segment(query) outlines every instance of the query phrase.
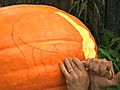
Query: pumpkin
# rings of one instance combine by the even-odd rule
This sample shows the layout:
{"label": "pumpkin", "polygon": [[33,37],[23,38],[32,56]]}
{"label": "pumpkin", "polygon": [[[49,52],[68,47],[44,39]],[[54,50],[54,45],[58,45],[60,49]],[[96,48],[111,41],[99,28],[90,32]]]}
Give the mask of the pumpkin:
{"label": "pumpkin", "polygon": [[12,6],[2,7],[0,9],[0,90],[67,90],[66,86],[65,79],[59,68],[59,63],[63,61],[65,57],[76,57],[80,59],[81,60],[85,60],[88,58],[93,58],[97,57],[97,46],[94,39],[89,30],[82,22],[75,17],[63,11],[53,7],[44,5],[16,5]]}

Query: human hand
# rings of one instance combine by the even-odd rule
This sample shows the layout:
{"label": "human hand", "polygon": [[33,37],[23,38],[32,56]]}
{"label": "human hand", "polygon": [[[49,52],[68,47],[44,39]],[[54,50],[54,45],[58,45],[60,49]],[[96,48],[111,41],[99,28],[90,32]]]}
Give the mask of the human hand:
{"label": "human hand", "polygon": [[87,71],[86,72],[85,68],[83,64],[79,59],[75,58],[66,58],[65,61],[65,65],[61,63],[60,64],[60,68],[63,74],[65,75],[66,79],[67,86],[68,90],[88,90],[89,82],[89,77]]}
{"label": "human hand", "polygon": [[[84,64],[88,69],[90,78],[91,84],[90,86],[91,90],[105,90],[106,88],[106,87],[110,86],[115,85],[120,82],[120,73],[119,73],[116,75],[114,75],[114,70],[113,69],[112,62],[108,61],[105,59],[88,59]],[[111,76],[109,72],[111,71],[111,73],[112,71]]]}

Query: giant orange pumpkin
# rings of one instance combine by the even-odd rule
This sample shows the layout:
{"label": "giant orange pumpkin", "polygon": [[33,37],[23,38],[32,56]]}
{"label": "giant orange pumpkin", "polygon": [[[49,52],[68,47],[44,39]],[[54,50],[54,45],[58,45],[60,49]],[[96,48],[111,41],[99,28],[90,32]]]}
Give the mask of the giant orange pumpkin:
{"label": "giant orange pumpkin", "polygon": [[82,60],[86,60],[88,58],[95,58],[97,55],[97,50],[95,41],[87,27],[79,20],[73,16],[63,11],[56,8],[50,6],[38,5],[18,5],[14,6],[11,6],[0,8],[0,90],[66,90],[66,86],[65,79],[61,72],[60,71],[58,63],[63,62],[63,61],[65,57],[76,57]]}

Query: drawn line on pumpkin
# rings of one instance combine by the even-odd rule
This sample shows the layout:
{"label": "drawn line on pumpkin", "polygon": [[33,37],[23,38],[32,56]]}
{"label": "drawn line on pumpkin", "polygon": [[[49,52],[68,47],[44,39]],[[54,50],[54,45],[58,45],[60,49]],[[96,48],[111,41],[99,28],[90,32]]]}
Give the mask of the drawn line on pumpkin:
{"label": "drawn line on pumpkin", "polygon": [[[60,52],[66,56],[66,54],[62,53],[64,52],[60,50],[56,47],[57,46],[51,43],[52,46],[58,51],[60,51],[58,53],[61,59],[62,59],[62,54],[61,56]],[[64,56],[63,55],[63,57],[64,57]],[[58,63],[58,62],[57,61],[57,63]]]}
{"label": "drawn line on pumpkin", "polygon": [[[20,40],[26,45],[36,49],[40,51],[52,53],[59,53],[57,52],[56,52],[44,50],[41,49],[30,45],[26,43],[19,37]],[[47,72],[47,68],[46,65],[42,60],[41,58],[41,61],[45,67],[46,72]]]}
{"label": "drawn line on pumpkin", "polygon": [[68,57],[71,57],[69,52],[71,51],[67,51],[68,55]]}
{"label": "drawn line on pumpkin", "polygon": [[77,57],[77,54],[75,50],[68,50],[67,53],[68,53],[68,57],[71,57],[70,53],[71,51],[75,53],[76,55],[73,57]]}
{"label": "drawn line on pumpkin", "polygon": [[[58,51],[59,56],[61,56],[61,55],[58,49],[54,44],[50,43],[56,50],[54,51]],[[54,64],[52,63],[51,61],[52,65]],[[58,62],[57,61],[57,63],[58,63]]]}
{"label": "drawn line on pumpkin", "polygon": [[35,68],[36,66],[36,71],[38,72],[38,76],[40,76],[40,72],[39,72],[37,64],[34,57],[34,52],[35,48],[33,48],[32,51],[32,58],[34,62]]}
{"label": "drawn line on pumpkin", "polygon": [[13,25],[11,35],[13,42],[15,45],[17,49],[18,47],[18,49],[23,56],[24,59],[28,69],[27,72],[27,76],[30,81],[29,75],[28,72],[29,74],[29,66],[27,62],[26,58],[24,54],[17,44],[14,38],[14,23]]}
{"label": "drawn line on pumpkin", "polygon": [[[55,45],[49,42],[55,49],[56,47],[56,50],[54,51],[49,51],[38,48],[30,45],[26,43],[25,44],[25,40],[24,42],[19,36],[19,38],[24,44],[36,49],[44,52],[57,53],[55,54],[59,53],[60,57],[61,56],[60,52],[65,55],[63,52],[65,52],[60,50],[55,46]],[[74,49],[69,50],[72,51],[74,51]],[[81,48],[79,47],[77,48],[75,49],[77,49]],[[49,39],[48,41],[50,41]],[[58,52],[55,52],[56,51]]]}
{"label": "drawn line on pumpkin", "polygon": [[[76,44],[81,44],[80,41],[71,40],[66,38],[60,38],[60,39],[46,39],[46,40],[35,40],[30,42],[26,42],[24,41],[26,43],[29,45],[31,44],[31,42],[34,44],[36,43],[39,43],[40,42],[40,44],[49,44],[49,43],[55,43],[56,45],[57,43],[76,43]],[[56,42],[57,41],[57,43]],[[34,43],[33,42],[34,42]],[[22,46],[22,45],[21,46]],[[37,47],[36,47],[37,48]]]}
{"label": "drawn line on pumpkin", "polygon": [[[44,64],[45,68],[45,70],[48,74],[50,72],[47,70],[47,66],[46,65],[41,58],[41,62]],[[52,60],[52,53],[50,53],[50,57],[49,61],[50,59],[50,63],[53,67]],[[42,52],[41,51],[41,53],[42,53]],[[41,57],[42,59],[42,56]]]}
{"label": "drawn line on pumpkin", "polygon": [[43,55],[42,51],[40,51],[41,53],[41,62],[43,65],[44,67],[45,65],[45,70],[47,73],[47,68],[45,63],[43,61],[42,55],[43,57],[42,53]]}
{"label": "drawn line on pumpkin", "polygon": [[[60,52],[56,52],[44,50],[41,49],[30,45],[26,43],[19,37],[19,38],[24,44],[36,49],[40,51],[52,53],[58,53]],[[46,65],[42,60],[41,58],[41,61],[45,67],[45,71],[48,72],[47,69]]]}
{"label": "drawn line on pumpkin", "polygon": [[[15,44],[15,45],[22,54],[24,58],[28,68],[27,76],[30,81],[31,79],[29,77],[29,66],[27,62],[27,60],[24,54],[17,44],[16,43],[14,39],[14,37],[12,37],[13,41]],[[18,37],[19,39],[20,40],[26,45],[36,49],[40,51],[53,53],[59,53],[57,52],[50,51],[39,49],[41,48],[34,47],[30,45],[25,43],[20,37]],[[15,23],[17,23],[20,19],[24,17],[25,14],[29,14],[30,13],[25,13],[23,14],[17,19]],[[47,68],[45,64],[42,60],[42,52],[41,53],[41,62],[45,67],[46,72],[47,72]],[[14,29],[13,27],[12,34],[14,30]]]}
{"label": "drawn line on pumpkin", "polygon": [[50,62],[53,67],[52,58],[52,53],[50,53]]}
{"label": "drawn line on pumpkin", "polygon": [[43,61],[43,52],[41,50],[41,62],[45,68],[45,70],[48,74],[46,65]]}
{"label": "drawn line on pumpkin", "polygon": [[[57,54],[58,53],[61,59],[62,59],[62,57],[60,53],[60,52],[66,56],[67,55],[63,53],[64,51],[59,50],[55,45],[51,43],[51,45],[55,47],[58,52],[54,52],[50,51],[41,50],[40,48],[37,48],[25,43],[20,37],[19,38],[24,44],[29,46],[40,51],[46,52],[56,53]],[[41,58],[42,65],[43,64],[45,67],[46,72],[48,72],[46,65],[42,60]],[[75,49],[72,49],[69,51],[73,51]],[[51,63],[53,66],[52,60],[51,58]],[[67,56],[70,57],[70,55]],[[69,52],[68,50],[67,52]],[[79,48],[79,47],[78,46],[78,48]],[[43,52],[41,52],[41,53],[42,53]],[[58,62],[57,61],[57,63],[58,63]]]}
{"label": "drawn line on pumpkin", "polygon": [[[79,46],[78,48],[65,51],[67,52],[67,55],[63,53],[66,57],[71,57],[70,53],[71,51],[75,53],[76,54],[75,57],[79,56],[78,55],[76,51],[77,50],[81,49],[80,48]],[[53,45],[56,49],[57,50],[61,52],[63,52],[58,49],[57,48],[55,45]],[[60,56],[61,56],[61,55],[60,54]]]}
{"label": "drawn line on pumpkin", "polygon": [[[60,52],[66,56],[67,55],[62,52],[65,52],[60,50],[56,47],[57,46],[51,43],[56,49],[56,50],[60,51],[58,52],[60,56],[61,56]],[[76,50],[74,49],[69,50],[65,51],[68,53],[68,57],[70,57],[70,56],[69,52],[72,51],[73,53],[73,50],[77,57],[77,55]],[[81,48],[79,47],[75,49],[79,50]]]}
{"label": "drawn line on pumpkin", "polygon": [[54,51],[49,51],[38,48],[28,44],[19,37],[20,40],[26,45],[36,49],[41,51],[54,53],[59,53]]}
{"label": "drawn line on pumpkin", "polygon": [[[71,55],[70,55],[70,51],[72,51],[72,52],[74,51],[75,54],[76,54],[74,57],[77,57],[77,53],[76,50],[73,49],[73,50],[67,50],[66,52],[67,52],[67,55],[61,52],[63,52],[58,49],[56,46],[57,46],[51,43],[55,47],[56,50],[60,51],[60,52],[58,52],[59,53],[59,55],[61,57],[61,59],[63,59],[61,55],[60,52],[65,55],[65,57],[71,57]],[[78,49],[79,47],[77,48]],[[58,63],[59,61],[57,62]],[[64,57],[64,56],[63,56]]]}
{"label": "drawn line on pumpkin", "polygon": [[[55,65],[52,63],[52,59],[53,53],[50,53],[50,63],[53,67]],[[49,73],[47,69],[46,65],[42,60],[41,58],[41,60],[43,63],[45,67],[46,72]],[[54,44],[50,43],[56,50],[53,51],[57,51],[58,50]],[[59,54],[60,57],[61,55],[59,51],[56,53],[53,54]],[[55,72],[57,71],[53,71],[51,72]],[[59,62],[58,60],[57,64]],[[49,41],[49,40],[48,39],[48,41]],[[42,52],[41,51],[41,53],[42,53]],[[62,58],[61,57],[61,59],[62,59]]]}

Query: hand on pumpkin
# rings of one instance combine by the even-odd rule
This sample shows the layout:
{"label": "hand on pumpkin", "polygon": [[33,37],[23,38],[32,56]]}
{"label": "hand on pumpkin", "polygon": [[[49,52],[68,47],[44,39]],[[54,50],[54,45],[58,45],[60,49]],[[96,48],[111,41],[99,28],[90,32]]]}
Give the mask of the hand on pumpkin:
{"label": "hand on pumpkin", "polygon": [[[112,67],[112,62],[108,61],[105,59],[88,59],[85,63],[85,65],[88,69],[89,74],[90,78],[90,81],[91,85],[90,86],[91,90],[105,90],[106,88],[106,87],[114,85],[120,82],[120,73],[119,73],[116,75],[114,75],[113,66]],[[112,78],[109,72],[109,71],[112,71],[112,73],[111,73],[113,77]]]}
{"label": "hand on pumpkin", "polygon": [[86,72],[85,68],[83,64],[79,59],[75,58],[66,58],[65,61],[65,65],[61,63],[60,64],[60,68],[63,74],[65,75],[66,79],[67,86],[68,90],[88,90],[89,82],[89,77],[87,71]]}

